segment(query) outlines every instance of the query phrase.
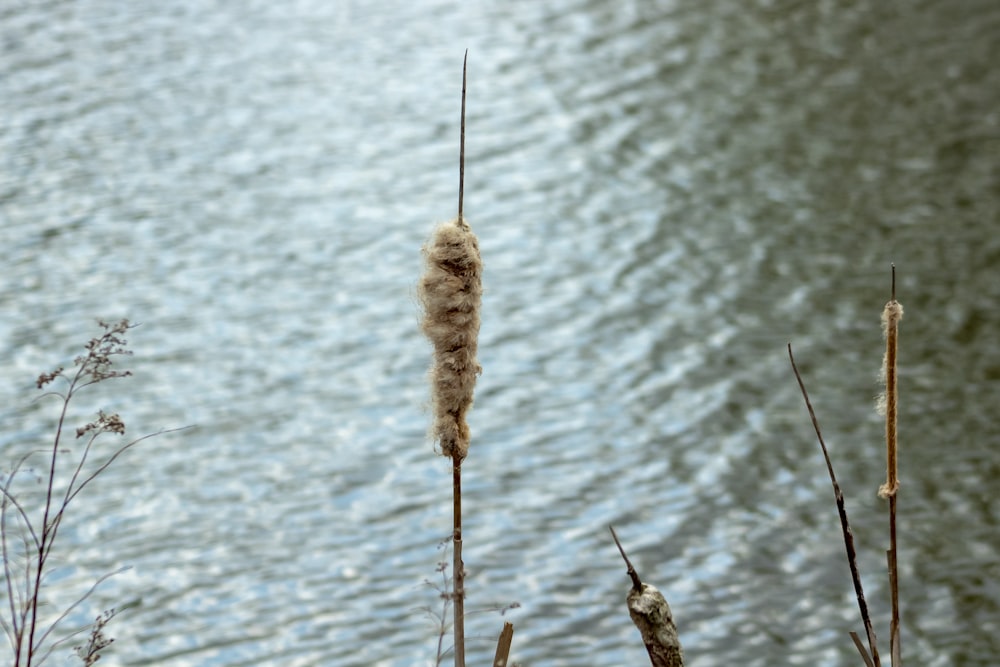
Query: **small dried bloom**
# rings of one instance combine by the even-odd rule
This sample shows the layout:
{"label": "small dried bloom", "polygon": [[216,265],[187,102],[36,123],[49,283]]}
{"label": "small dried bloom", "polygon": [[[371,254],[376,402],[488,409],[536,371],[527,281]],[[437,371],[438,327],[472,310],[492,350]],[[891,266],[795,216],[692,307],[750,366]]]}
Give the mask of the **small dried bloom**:
{"label": "small dried bloom", "polygon": [[97,419],[81,427],[77,428],[76,437],[79,438],[91,431],[95,431],[95,436],[101,433],[109,432],[121,435],[125,434],[125,424],[117,413],[109,415],[99,410]]}
{"label": "small dried bloom", "polygon": [[423,249],[426,267],[418,288],[419,297],[425,309],[422,330],[434,346],[434,361],[431,371],[431,379],[434,416],[431,435],[440,443],[442,455],[461,461],[467,455],[470,435],[465,416],[472,404],[476,377],[482,371],[476,357],[479,331],[482,290],[482,263],[477,239],[464,218],[460,217],[436,228],[430,240]]}
{"label": "small dried bloom", "polygon": [[95,620],[87,645],[73,647],[77,655],[82,661],[85,667],[90,667],[100,660],[100,651],[111,645],[116,640],[105,636],[103,631],[108,622],[116,615],[115,609],[111,609],[98,616]]}
{"label": "small dried bloom", "polygon": [[91,339],[85,346],[87,353],[78,357],[73,361],[76,365],[81,367],[82,374],[89,377],[91,382],[97,382],[110,378],[131,376],[131,371],[123,371],[113,370],[113,357],[123,355],[131,355],[131,351],[127,349],[127,340],[123,338],[123,334],[133,327],[126,318],[115,323],[108,323],[100,319],[98,323],[105,331],[101,336]]}
{"label": "small dried bloom", "polygon": [[63,367],[61,367],[49,373],[44,373],[40,375],[36,381],[36,387],[40,389],[47,385],[62,374]]}

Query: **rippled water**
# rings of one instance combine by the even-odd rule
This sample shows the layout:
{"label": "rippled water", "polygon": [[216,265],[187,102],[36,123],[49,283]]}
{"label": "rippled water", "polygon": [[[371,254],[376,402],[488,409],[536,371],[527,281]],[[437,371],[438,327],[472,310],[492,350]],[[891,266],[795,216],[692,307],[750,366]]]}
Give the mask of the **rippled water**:
{"label": "rippled water", "polygon": [[[0,354],[4,461],[45,440],[56,406],[32,401],[36,374],[73,358],[98,317],[133,319],[134,377],[98,388],[79,409],[120,409],[132,433],[190,424],[197,428],[144,443],[101,478],[68,519],[53,596],[70,600],[98,574],[129,564],[78,615],[83,622],[107,606],[133,603],[110,627],[117,641],[101,665],[431,665],[437,635],[422,607],[439,604],[431,580],[451,521],[448,464],[424,441],[428,347],[418,334],[414,292],[422,240],[456,205],[460,55],[470,51],[466,212],[479,235],[487,272],[473,448],[464,468],[469,607],[517,603],[513,657],[525,665],[644,664],[648,658],[622,604],[629,582],[606,529],[613,522],[641,575],[667,593],[692,665],[859,664],[846,632],[860,629],[828,479],[784,353],[793,342],[846,492],[883,650],[887,652],[886,519],[874,492],[884,475],[880,423],[871,408],[881,353],[878,319],[895,262],[902,302],[900,547],[904,656],[923,665],[992,665],[1000,649],[999,430],[989,410],[1000,401],[1000,280],[1000,76],[994,64],[1000,13],[994,2],[688,2],[412,3],[117,2],[7,2],[0,11]],[[470,664],[489,661],[503,619],[491,611],[469,617]]]}

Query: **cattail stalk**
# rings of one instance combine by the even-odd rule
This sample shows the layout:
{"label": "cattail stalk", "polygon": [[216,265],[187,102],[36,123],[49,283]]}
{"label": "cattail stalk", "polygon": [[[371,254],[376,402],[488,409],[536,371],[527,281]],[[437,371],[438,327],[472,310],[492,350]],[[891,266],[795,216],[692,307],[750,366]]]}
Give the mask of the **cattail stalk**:
{"label": "cattail stalk", "polygon": [[887,455],[887,482],[879,488],[879,496],[886,499],[895,495],[899,486],[898,475],[897,436],[897,365],[898,331],[899,322],[903,316],[903,307],[895,298],[895,270],[893,266],[893,283],[891,300],[885,304],[881,317],[882,329],[886,345],[880,377],[884,385],[884,392],[879,398],[877,410],[885,416],[885,432]]}
{"label": "cattail stalk", "polygon": [[425,313],[421,328],[435,348],[431,377],[434,418],[431,433],[443,456],[451,458],[453,473],[453,553],[455,666],[465,666],[464,629],[464,566],[462,555],[461,466],[468,453],[470,436],[466,415],[472,405],[475,383],[481,368],[477,360],[477,351],[482,291],[482,263],[477,239],[463,215],[466,71],[464,62],[463,73],[458,216],[453,220],[439,225],[424,248],[425,272],[417,288]]}
{"label": "cattail stalk", "polygon": [[898,327],[903,315],[903,307],[896,301],[895,286],[895,267],[892,266],[892,278],[891,299],[884,307],[881,318],[886,347],[881,373],[885,389],[878,403],[878,411],[885,416],[885,432],[887,456],[887,482],[879,488],[879,496],[889,500],[890,547],[887,553],[887,563],[889,574],[891,602],[890,649],[893,667],[902,667],[899,629],[900,621],[898,591],[897,540],[896,526],[898,481],[897,420],[898,397],[897,375]]}

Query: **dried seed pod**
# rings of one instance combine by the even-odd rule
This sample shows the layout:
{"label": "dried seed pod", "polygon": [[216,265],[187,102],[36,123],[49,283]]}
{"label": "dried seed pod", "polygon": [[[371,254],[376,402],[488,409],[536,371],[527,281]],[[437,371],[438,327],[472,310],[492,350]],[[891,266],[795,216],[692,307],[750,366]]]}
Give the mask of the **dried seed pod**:
{"label": "dried seed pod", "polygon": [[880,379],[884,384],[884,391],[876,402],[879,414],[885,415],[887,455],[887,482],[879,488],[878,495],[883,498],[894,496],[898,489],[897,418],[897,403],[898,399],[897,378],[898,327],[904,311],[902,305],[893,298],[885,305],[882,315],[882,323],[883,335],[886,341],[886,349],[880,374]]}
{"label": "dried seed pod", "polygon": [[472,404],[476,378],[482,369],[476,360],[482,291],[482,262],[476,237],[463,217],[438,225],[424,250],[426,268],[418,287],[419,298],[425,310],[422,329],[435,348],[431,377],[434,419],[431,431],[433,437],[440,445],[442,454],[460,462],[467,456],[470,436],[465,417]]}

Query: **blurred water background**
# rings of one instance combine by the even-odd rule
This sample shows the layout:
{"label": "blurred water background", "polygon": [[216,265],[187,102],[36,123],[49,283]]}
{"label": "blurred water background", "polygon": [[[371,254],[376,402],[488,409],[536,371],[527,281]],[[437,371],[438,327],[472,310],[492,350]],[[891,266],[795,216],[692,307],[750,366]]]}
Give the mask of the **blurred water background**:
{"label": "blurred water background", "polygon": [[[70,600],[100,574],[129,564],[73,616],[83,623],[108,606],[132,604],[109,627],[117,642],[101,664],[173,667],[430,665],[435,655],[435,570],[450,523],[450,468],[425,439],[429,347],[419,334],[414,288],[430,228],[456,211],[461,55],[469,48],[466,214],[479,234],[486,270],[480,381],[464,475],[469,608],[521,603],[504,617],[488,610],[469,617],[470,665],[489,662],[503,619],[515,622],[514,658],[525,665],[642,665],[648,658],[622,602],[629,582],[606,527],[614,523],[640,574],[666,592],[692,665],[858,665],[847,631],[861,631],[829,481],[785,352],[792,341],[848,498],[869,599],[887,653],[886,507],[874,494],[885,476],[881,421],[872,409],[882,348],[878,319],[896,263],[902,322],[900,551],[904,657],[924,666],[995,665],[1000,651],[1000,431],[994,412],[1000,402],[1000,6],[992,0],[555,1],[550,2],[181,0],[166,3],[5,0],[0,7],[0,440],[3,464],[47,441],[58,406],[36,399],[35,376],[78,355],[97,318],[131,318],[134,374],[82,397],[74,424],[101,407],[120,411],[132,434],[190,424],[197,428],[142,443],[88,490],[67,520],[52,586],[54,603]],[[74,664],[66,649],[52,663]]]}

